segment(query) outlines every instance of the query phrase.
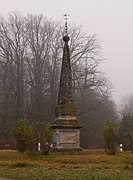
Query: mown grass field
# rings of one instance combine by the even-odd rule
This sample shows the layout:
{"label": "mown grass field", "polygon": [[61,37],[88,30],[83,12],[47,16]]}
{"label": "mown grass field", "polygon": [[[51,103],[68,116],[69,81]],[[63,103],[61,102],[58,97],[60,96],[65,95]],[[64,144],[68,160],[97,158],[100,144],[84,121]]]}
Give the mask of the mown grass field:
{"label": "mown grass field", "polygon": [[117,180],[133,180],[133,154],[130,152],[126,152],[118,153],[114,156],[108,155],[102,151],[84,151],[78,152],[56,153],[52,153],[49,155],[39,155],[34,156],[28,155],[24,153],[20,153],[16,151],[8,150],[0,150],[0,177],[4,177],[8,178],[26,180],[89,180],[93,179],[108,180],[116,179]]}

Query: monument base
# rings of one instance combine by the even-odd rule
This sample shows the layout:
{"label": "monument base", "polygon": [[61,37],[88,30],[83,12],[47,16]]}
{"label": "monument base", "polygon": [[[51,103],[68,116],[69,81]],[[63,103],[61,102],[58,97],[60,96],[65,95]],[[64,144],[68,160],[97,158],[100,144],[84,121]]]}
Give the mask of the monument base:
{"label": "monument base", "polygon": [[54,141],[53,139],[54,146],[54,150],[59,151],[79,151],[83,148],[80,147],[80,130],[81,126],[58,126],[56,125],[52,127],[54,130]]}

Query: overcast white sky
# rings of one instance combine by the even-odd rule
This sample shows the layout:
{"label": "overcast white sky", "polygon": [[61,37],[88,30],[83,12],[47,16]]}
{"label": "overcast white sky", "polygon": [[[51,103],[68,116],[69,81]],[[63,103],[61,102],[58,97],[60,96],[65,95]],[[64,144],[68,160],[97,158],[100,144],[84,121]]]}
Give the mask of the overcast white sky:
{"label": "overcast white sky", "polygon": [[39,14],[44,14],[47,18],[51,18],[54,20],[63,20],[63,14],[67,12],[70,14],[70,19],[71,23],[75,23],[83,26],[84,30],[91,34],[97,34],[99,40],[101,41],[103,56],[106,59],[102,65],[102,69],[113,84],[114,88],[113,96],[117,103],[120,101],[121,97],[131,93],[133,93],[133,0],[0,0],[0,15],[6,15],[13,11],[21,11],[24,15],[28,13]]}

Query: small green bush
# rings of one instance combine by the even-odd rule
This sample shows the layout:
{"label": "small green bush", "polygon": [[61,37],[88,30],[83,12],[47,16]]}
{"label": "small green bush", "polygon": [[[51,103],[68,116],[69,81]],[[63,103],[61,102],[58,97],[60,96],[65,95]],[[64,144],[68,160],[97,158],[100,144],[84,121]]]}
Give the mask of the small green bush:
{"label": "small green bush", "polygon": [[32,125],[28,125],[28,123],[27,119],[19,119],[17,123],[16,131],[16,135],[17,147],[20,152],[22,152],[26,151],[30,153],[36,153],[37,149],[37,143],[40,142],[41,144],[41,149],[45,154],[49,154],[50,145],[52,142],[53,136],[53,134],[50,123],[38,122],[31,126]]}
{"label": "small green bush", "polygon": [[17,121],[16,134],[17,146],[18,150],[22,152],[25,151],[26,151],[27,144],[29,143],[29,139],[31,138],[33,134],[33,130],[31,126],[28,125],[27,119],[20,119]]}
{"label": "small green bush", "polygon": [[116,154],[117,142],[116,144],[117,138],[117,125],[111,121],[106,121],[104,126],[103,133],[105,149],[106,153],[109,154],[115,155]]}

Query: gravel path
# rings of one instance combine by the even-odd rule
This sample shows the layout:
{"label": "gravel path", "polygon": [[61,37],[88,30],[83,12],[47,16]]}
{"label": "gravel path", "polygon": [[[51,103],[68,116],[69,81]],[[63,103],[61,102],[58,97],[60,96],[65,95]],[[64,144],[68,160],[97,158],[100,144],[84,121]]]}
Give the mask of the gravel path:
{"label": "gravel path", "polygon": [[0,180],[10,180],[12,179],[8,179],[0,177]]}

